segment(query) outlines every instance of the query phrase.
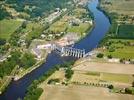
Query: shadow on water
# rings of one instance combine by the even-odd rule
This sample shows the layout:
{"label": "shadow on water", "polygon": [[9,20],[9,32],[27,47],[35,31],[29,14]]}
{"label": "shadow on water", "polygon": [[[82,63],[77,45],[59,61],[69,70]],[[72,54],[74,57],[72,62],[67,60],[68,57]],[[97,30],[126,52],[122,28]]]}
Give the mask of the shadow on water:
{"label": "shadow on water", "polygon": [[[12,81],[8,87],[7,88],[5,92],[0,96],[0,100],[17,100],[17,98],[23,98],[25,94],[27,88],[32,82],[34,80],[38,78],[44,74],[44,73],[50,69],[55,65],[59,64],[63,64],[65,62],[71,61],[77,59],[70,57],[61,57],[57,54],[53,52],[52,53],[48,55],[45,63],[41,65],[41,66],[30,73],[24,76],[24,77],[17,81]],[[92,13],[93,13],[95,26],[93,30],[84,38],[80,41],[74,45],[74,48],[85,49],[86,51],[87,52],[92,50],[97,47],[97,46],[100,41],[104,37],[110,26],[110,23],[107,17],[100,11],[96,8],[98,4],[98,0],[94,0],[88,4],[88,7]]]}

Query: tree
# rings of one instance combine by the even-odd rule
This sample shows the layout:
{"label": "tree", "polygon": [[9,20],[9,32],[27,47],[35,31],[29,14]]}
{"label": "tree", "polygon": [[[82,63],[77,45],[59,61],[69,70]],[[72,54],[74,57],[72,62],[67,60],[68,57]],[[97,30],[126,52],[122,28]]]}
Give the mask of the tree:
{"label": "tree", "polygon": [[5,76],[9,75],[18,63],[19,61],[20,55],[21,53],[20,52],[16,50],[16,51],[11,52],[11,57],[6,60],[7,61],[1,62],[0,63],[0,77],[3,78]]}
{"label": "tree", "polygon": [[22,24],[22,28],[26,28],[27,24],[27,22],[25,20]]}
{"label": "tree", "polygon": [[109,85],[108,87],[109,89],[113,89],[115,87],[113,85]]}
{"label": "tree", "polygon": [[36,63],[36,61],[34,57],[35,56],[30,53],[25,53],[21,59],[20,60],[20,66],[26,68],[28,68],[32,66]]}
{"label": "tree", "polygon": [[104,54],[100,53],[98,53],[97,56],[99,58],[103,58]]}
{"label": "tree", "polygon": [[4,45],[6,42],[6,40],[1,38],[0,39],[0,45]]}
{"label": "tree", "polygon": [[70,79],[72,76],[74,72],[75,71],[71,70],[71,68],[68,68],[65,73],[65,77],[68,79]]}
{"label": "tree", "polygon": [[114,58],[111,56],[113,55],[111,55],[106,56],[110,59]]}
{"label": "tree", "polygon": [[124,63],[125,62],[125,58],[121,58],[120,61],[120,63]]}
{"label": "tree", "polygon": [[132,87],[134,87],[134,80],[132,83]]}
{"label": "tree", "polygon": [[132,94],[132,90],[128,88],[125,88],[125,93],[130,94]]}

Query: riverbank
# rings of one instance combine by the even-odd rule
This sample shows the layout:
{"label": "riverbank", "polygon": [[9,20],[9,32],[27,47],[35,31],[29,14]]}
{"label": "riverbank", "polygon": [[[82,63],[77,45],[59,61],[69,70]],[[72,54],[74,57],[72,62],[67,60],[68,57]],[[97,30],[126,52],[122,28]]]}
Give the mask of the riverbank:
{"label": "riverbank", "polygon": [[7,87],[10,83],[14,77],[14,75],[15,75],[18,68],[18,66],[16,66],[12,71],[10,76],[4,77],[3,82],[2,80],[2,85],[0,87],[0,93],[1,95],[3,91],[4,92]]}

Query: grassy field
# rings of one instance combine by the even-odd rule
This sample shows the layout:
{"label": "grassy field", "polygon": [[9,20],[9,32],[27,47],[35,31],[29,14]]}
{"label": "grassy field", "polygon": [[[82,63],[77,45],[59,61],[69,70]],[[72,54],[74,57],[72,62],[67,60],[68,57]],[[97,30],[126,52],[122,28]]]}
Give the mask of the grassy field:
{"label": "grassy field", "polygon": [[[106,49],[103,51],[106,56],[109,55],[111,55],[116,58],[121,58],[130,59],[134,59],[134,46],[133,45],[129,45],[129,43],[132,44],[134,44],[134,40],[122,39],[112,39],[108,41],[112,41],[110,46],[109,47],[109,48],[113,48],[115,50],[112,52],[111,53],[109,49]],[[119,42],[120,41],[122,42]]]}
{"label": "grassy field", "polygon": [[28,23],[26,29],[24,30],[29,32],[27,35],[26,33],[27,37],[26,38],[30,40],[32,39],[39,38],[42,33],[44,29],[43,30],[43,26],[38,23]]}
{"label": "grassy field", "polygon": [[91,27],[92,26],[88,23],[80,23],[80,25],[78,26],[70,26],[67,31],[68,32],[78,33],[80,35],[84,35],[84,33],[86,33]]}
{"label": "grassy field", "polygon": [[49,31],[52,31],[56,33],[59,32],[64,32],[67,28],[67,22],[65,20],[67,19],[63,19],[62,17],[62,19],[56,22],[50,26]]}
{"label": "grassy field", "polygon": [[9,39],[11,34],[23,23],[21,21],[13,20],[14,19],[9,20],[3,19],[5,20],[1,20],[0,23],[0,37],[5,39]]}

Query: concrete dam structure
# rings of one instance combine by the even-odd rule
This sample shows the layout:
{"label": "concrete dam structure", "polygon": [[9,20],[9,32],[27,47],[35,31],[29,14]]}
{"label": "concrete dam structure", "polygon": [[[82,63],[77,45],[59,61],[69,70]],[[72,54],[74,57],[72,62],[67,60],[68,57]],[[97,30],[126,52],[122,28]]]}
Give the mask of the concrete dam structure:
{"label": "concrete dam structure", "polygon": [[81,58],[85,56],[85,52],[84,48],[83,50],[70,47],[62,47],[56,44],[52,44],[51,49],[54,50],[54,51],[62,56],[72,56],[77,58]]}

